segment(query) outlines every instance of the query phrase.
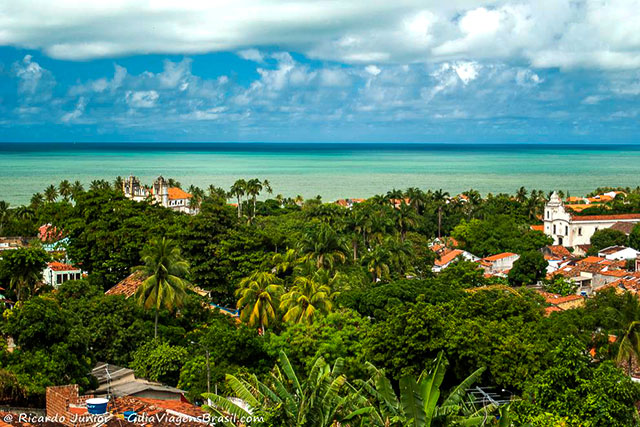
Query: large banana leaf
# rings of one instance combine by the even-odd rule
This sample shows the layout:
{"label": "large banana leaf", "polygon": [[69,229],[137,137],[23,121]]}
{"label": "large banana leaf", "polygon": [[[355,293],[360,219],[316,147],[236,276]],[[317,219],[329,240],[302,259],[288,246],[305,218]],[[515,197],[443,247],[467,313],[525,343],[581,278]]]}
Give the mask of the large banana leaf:
{"label": "large banana leaf", "polygon": [[446,367],[446,363],[443,362],[443,354],[441,351],[436,358],[435,364],[429,372],[424,372],[419,376],[420,395],[422,399],[423,409],[427,422],[426,426],[429,426],[436,410],[438,401],[440,396],[440,386],[444,378]]}
{"label": "large banana leaf", "polygon": [[230,374],[225,375],[227,382],[234,392],[237,397],[245,401],[250,407],[255,408],[259,408],[260,404],[253,394],[249,391],[248,386],[245,382]]}
{"label": "large banana leaf", "polygon": [[408,421],[415,427],[428,427],[430,424],[430,420],[427,420],[426,415],[420,393],[420,388],[414,377],[410,376],[405,376],[400,379],[399,383],[401,395],[401,402],[404,413]]}

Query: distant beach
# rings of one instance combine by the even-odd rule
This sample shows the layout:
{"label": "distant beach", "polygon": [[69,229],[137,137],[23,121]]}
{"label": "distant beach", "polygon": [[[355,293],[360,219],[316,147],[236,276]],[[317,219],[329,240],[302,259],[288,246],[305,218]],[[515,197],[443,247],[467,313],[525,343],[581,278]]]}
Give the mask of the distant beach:
{"label": "distant beach", "polygon": [[580,196],[600,186],[640,186],[640,145],[462,144],[387,144],[197,143],[1,143],[0,148],[0,198],[14,205],[28,202],[32,194],[64,179],[81,181],[86,184],[95,179],[113,180],[117,176],[135,175],[149,185],[157,175],[177,179],[185,188],[192,184],[203,187],[213,184],[226,189],[237,179],[256,177],[270,180],[275,193],[293,197],[299,194],[306,198],[320,195],[327,201],[348,197],[367,197],[396,188],[418,187],[422,189],[443,189],[453,194],[472,188],[484,193],[514,192],[521,186],[545,190],[559,189]]}

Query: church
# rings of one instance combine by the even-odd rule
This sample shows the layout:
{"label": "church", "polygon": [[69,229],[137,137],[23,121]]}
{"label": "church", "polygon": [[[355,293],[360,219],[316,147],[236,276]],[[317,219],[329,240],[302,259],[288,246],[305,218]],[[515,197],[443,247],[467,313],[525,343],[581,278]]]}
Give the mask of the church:
{"label": "church", "polygon": [[626,224],[627,223],[633,224],[640,223],[640,213],[603,215],[594,215],[578,216],[565,209],[564,204],[556,192],[553,193],[544,208],[544,233],[554,239],[554,245],[559,245],[567,247],[575,247],[579,245],[588,245],[594,233],[600,229],[609,228],[618,223]]}
{"label": "church", "polygon": [[196,214],[199,210],[191,204],[192,195],[177,187],[170,187],[167,180],[160,176],[156,179],[150,189],[141,185],[140,180],[134,176],[130,176],[123,181],[123,192],[126,198],[136,201],[150,200],[152,203],[156,203],[179,212],[190,214]]}

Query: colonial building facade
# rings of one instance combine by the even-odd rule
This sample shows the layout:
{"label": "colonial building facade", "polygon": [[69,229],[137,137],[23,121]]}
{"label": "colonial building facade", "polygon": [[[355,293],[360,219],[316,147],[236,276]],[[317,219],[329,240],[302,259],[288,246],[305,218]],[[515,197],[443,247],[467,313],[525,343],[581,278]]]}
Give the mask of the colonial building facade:
{"label": "colonial building facade", "polygon": [[608,228],[617,223],[640,223],[640,214],[597,215],[583,216],[578,216],[573,214],[565,209],[564,204],[555,191],[545,206],[544,213],[544,233],[554,239],[554,245],[561,245],[567,247],[575,247],[579,245],[588,245],[594,233],[601,229]]}
{"label": "colonial building facade", "polygon": [[142,186],[138,178],[134,176],[129,176],[123,183],[123,190],[125,197],[135,201],[139,201],[150,200],[165,207],[181,212],[189,214],[196,214],[198,211],[197,207],[192,206],[191,200],[193,196],[179,188],[175,187],[170,187],[167,180],[160,176],[154,181],[153,185],[149,188]]}

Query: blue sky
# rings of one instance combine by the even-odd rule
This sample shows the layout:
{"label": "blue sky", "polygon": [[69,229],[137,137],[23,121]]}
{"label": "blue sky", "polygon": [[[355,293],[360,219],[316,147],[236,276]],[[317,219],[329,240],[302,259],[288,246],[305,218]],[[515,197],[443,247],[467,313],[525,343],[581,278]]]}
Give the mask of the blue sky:
{"label": "blue sky", "polygon": [[0,141],[290,141],[517,142],[640,142],[640,5],[637,0],[584,1],[414,1],[312,1],[240,0],[215,4],[196,0],[139,2],[123,0],[97,1],[0,0]]}

